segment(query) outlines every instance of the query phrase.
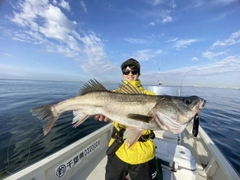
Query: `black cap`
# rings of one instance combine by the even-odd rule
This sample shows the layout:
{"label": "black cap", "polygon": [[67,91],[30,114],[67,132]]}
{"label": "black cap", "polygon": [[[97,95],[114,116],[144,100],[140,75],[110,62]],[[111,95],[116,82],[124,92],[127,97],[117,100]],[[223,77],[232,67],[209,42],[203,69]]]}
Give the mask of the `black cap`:
{"label": "black cap", "polygon": [[138,69],[140,73],[140,63],[136,60],[132,58],[131,58],[127,60],[121,64],[121,69],[123,70],[125,67],[130,66],[136,66],[134,67],[138,68]]}

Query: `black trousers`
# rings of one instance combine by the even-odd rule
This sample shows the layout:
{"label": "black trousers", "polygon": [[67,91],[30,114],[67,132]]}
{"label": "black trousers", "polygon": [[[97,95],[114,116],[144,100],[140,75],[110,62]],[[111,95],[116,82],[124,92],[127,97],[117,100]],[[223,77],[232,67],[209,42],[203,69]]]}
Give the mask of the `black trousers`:
{"label": "black trousers", "polygon": [[129,173],[131,180],[157,180],[157,169],[156,162],[155,158],[147,162],[142,164],[134,165],[129,164],[122,161],[115,155],[111,156],[108,156],[108,160],[107,162],[106,169],[105,180],[124,180],[125,176]]}

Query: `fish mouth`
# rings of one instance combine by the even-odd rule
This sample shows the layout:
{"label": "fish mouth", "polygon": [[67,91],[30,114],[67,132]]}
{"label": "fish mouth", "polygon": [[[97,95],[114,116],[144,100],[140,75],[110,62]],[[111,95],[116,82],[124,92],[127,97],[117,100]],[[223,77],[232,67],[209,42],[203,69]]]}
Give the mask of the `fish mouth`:
{"label": "fish mouth", "polygon": [[186,112],[182,109],[178,107],[175,103],[171,103],[171,105],[174,109],[174,112],[170,113],[170,114],[162,112],[161,110],[156,108],[155,111],[156,120],[161,128],[161,129],[168,130],[176,134],[181,133],[187,125],[190,120],[198,113],[199,113],[201,109],[205,106],[206,102],[204,99],[199,99],[194,106],[193,105],[191,109],[190,107],[186,109]]}
{"label": "fish mouth", "polygon": [[206,100],[202,99],[199,99],[198,104],[197,102],[195,106],[193,106],[192,111],[196,113],[200,112],[201,109],[203,109],[206,103]]}
{"label": "fish mouth", "polygon": [[195,115],[201,111],[204,107],[206,103],[207,102],[203,99],[197,96],[190,96],[188,97],[180,97],[170,98],[166,97],[165,99],[161,99],[155,106],[153,110],[153,116],[157,123],[161,129],[168,130],[176,134],[182,132],[189,122],[193,119]]}

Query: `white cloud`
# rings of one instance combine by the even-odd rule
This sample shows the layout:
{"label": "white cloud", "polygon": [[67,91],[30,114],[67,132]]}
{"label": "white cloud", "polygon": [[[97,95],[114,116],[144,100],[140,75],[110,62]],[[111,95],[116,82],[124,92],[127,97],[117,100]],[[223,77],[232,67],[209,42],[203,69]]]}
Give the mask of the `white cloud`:
{"label": "white cloud", "polygon": [[225,18],[232,13],[230,12],[223,12],[219,15],[218,13],[218,15],[214,17],[213,16],[211,20],[214,21],[219,21]]}
{"label": "white cloud", "polygon": [[125,38],[124,40],[131,43],[136,44],[143,44],[148,43],[148,41],[143,39],[131,38]]}
{"label": "white cloud", "polygon": [[[213,64],[211,64],[204,69],[209,69],[208,73],[210,74],[217,73],[225,73],[236,72],[240,72],[240,56],[229,56],[225,58],[221,61],[219,61]],[[206,70],[205,75],[207,72]]]}
{"label": "white cloud", "polygon": [[[234,77],[233,76],[233,75],[238,76],[240,71],[240,56],[229,56],[221,61],[213,62],[213,63],[200,66],[201,65],[195,66],[191,66],[177,69],[166,71],[156,72],[158,71],[147,73],[142,74],[141,79],[144,83],[149,84],[157,84],[157,79],[159,79],[166,85],[182,85],[189,85],[187,84],[192,85],[215,86],[220,86],[239,87],[240,83],[237,81],[231,81],[222,83],[222,79],[219,78],[221,77],[238,79]],[[212,81],[210,80],[208,79],[212,79]],[[183,80],[184,77],[184,82]]]}
{"label": "white cloud", "polygon": [[57,5],[58,1],[57,3],[57,0],[53,0],[53,4],[56,5]]}
{"label": "white cloud", "polygon": [[192,0],[191,3],[188,8],[195,8],[204,7],[206,6],[208,8],[212,8],[218,6],[225,6],[232,3],[239,1],[237,0],[213,0],[209,1],[197,0]]}
{"label": "white cloud", "polygon": [[198,61],[198,58],[197,57],[193,57],[192,60],[193,61]]}
{"label": "white cloud", "polygon": [[132,55],[132,57],[138,59],[138,60],[143,62],[144,61],[148,61],[159,56],[160,56],[160,55],[162,52],[163,51],[159,49],[155,50],[147,49],[142,49],[144,50],[140,50],[136,52]]}
{"label": "white cloud", "polygon": [[195,67],[193,68],[198,70],[194,73],[197,75],[205,75],[218,74],[225,73],[240,72],[240,56],[230,56],[225,58],[221,61],[218,61],[207,65],[203,67]]}
{"label": "white cloud", "polygon": [[87,9],[86,5],[84,1],[80,1],[80,4],[83,9],[85,13],[87,13]]}
{"label": "white cloud", "polygon": [[213,59],[218,56],[222,55],[226,55],[226,53],[224,52],[219,52],[215,53],[210,51],[205,51],[207,52],[203,52],[202,55],[204,57],[209,59]]}
{"label": "white cloud", "polygon": [[177,6],[174,0],[172,0],[171,5],[174,10]]}
{"label": "white cloud", "polygon": [[150,1],[145,1],[151,4],[153,6],[158,6],[160,4],[164,3],[164,0],[154,0]]}
{"label": "white cloud", "polygon": [[0,78],[13,79],[24,79],[43,80],[49,80],[49,77],[51,77],[51,80],[55,80],[60,81],[58,80],[65,81],[78,81],[83,77],[82,74],[80,74],[73,72],[68,72],[67,74],[62,72],[58,72],[53,69],[39,69],[37,66],[36,68],[24,66],[23,67],[8,65],[4,64],[0,64]]}
{"label": "white cloud", "polygon": [[[86,57],[88,60],[81,65],[82,69],[88,72],[92,72],[96,74],[100,74],[104,71],[110,71],[115,68],[108,60],[107,54],[105,53],[104,49],[104,45],[100,38],[99,38],[92,32],[87,36],[85,36],[82,40],[84,43],[85,48],[84,49]],[[100,66],[102,70],[100,71],[99,72],[99,68]]]}
{"label": "white cloud", "polygon": [[163,24],[168,23],[173,21],[171,20],[173,20],[171,16],[164,16],[162,20],[161,21]]}
{"label": "white cloud", "polygon": [[169,10],[162,10],[159,15],[160,18],[156,20],[158,21],[156,22],[161,22],[162,24],[169,23],[173,21],[173,19],[170,15],[170,13],[173,11]]}
{"label": "white cloud", "polygon": [[[95,33],[91,31],[87,32],[81,31],[81,34],[76,30],[78,25],[76,21],[72,21],[68,19],[66,15],[62,12],[59,6],[64,8],[70,10],[70,6],[66,1],[62,0],[59,3],[55,0],[53,4],[49,4],[48,0],[44,0],[40,1],[36,0],[27,0],[23,1],[20,1],[17,8],[15,9],[13,17],[8,18],[17,25],[23,27],[16,32],[10,32],[12,39],[20,41],[25,42],[36,44],[40,44],[44,45],[48,52],[58,53],[78,61],[83,61],[80,66],[86,71],[90,72],[92,69],[94,74],[97,68],[101,65],[104,69],[108,69],[108,70],[113,68],[112,64],[108,62],[108,58],[106,53],[104,50],[104,45],[102,41]],[[84,2],[81,1],[82,6],[86,7]]]}
{"label": "white cloud", "polygon": [[9,57],[13,57],[13,55],[8,53],[4,53],[2,54]]}
{"label": "white cloud", "polygon": [[165,42],[174,42],[178,40],[178,38],[170,38],[170,39]]}
{"label": "white cloud", "polygon": [[7,75],[10,76],[20,76],[25,73],[22,68],[15,66],[8,65],[4,64],[0,64],[0,76],[1,78],[1,74]]}
{"label": "white cloud", "polygon": [[44,18],[45,23],[43,25],[39,24],[39,31],[48,38],[51,38],[60,40],[64,42],[68,40],[69,36],[70,36],[74,35],[72,34],[75,29],[77,24],[75,21],[71,21],[67,19],[67,18],[58,7],[50,5],[49,4],[48,9],[45,10],[44,14],[41,14],[42,18]]}
{"label": "white cloud", "polygon": [[213,6],[226,5],[236,2],[238,2],[238,0],[222,0],[214,1],[215,0],[211,1],[210,5],[211,3]]}
{"label": "white cloud", "polygon": [[25,30],[27,31],[22,32],[24,31],[8,31],[6,34],[14,40],[18,41],[25,42],[37,45],[37,44],[41,44],[45,42],[45,43],[49,41],[48,40],[42,37],[39,33],[32,31]]}
{"label": "white cloud", "polygon": [[163,0],[150,0],[152,1],[145,0],[145,1],[153,6],[156,6],[154,7],[164,4],[174,9],[174,8],[178,7],[177,6],[174,0],[173,0],[170,2]]}
{"label": "white cloud", "polygon": [[217,40],[212,46],[212,47],[216,47],[220,46],[223,47],[232,45],[239,44],[240,42],[240,29],[239,31],[232,33],[230,37],[227,39],[223,41]]}
{"label": "white cloud", "polygon": [[59,2],[59,6],[63,8],[68,10],[69,11],[70,11],[70,7],[69,3],[64,0],[61,0],[60,4]]}
{"label": "white cloud", "polygon": [[[135,15],[144,19],[151,18],[150,23],[147,25],[154,25],[158,23],[160,23],[164,24],[173,22],[173,18],[171,14],[175,12],[174,8],[172,8],[176,6],[175,5],[171,3],[167,2],[163,2],[163,5],[159,6],[156,10],[156,8],[152,8],[155,9],[151,11],[147,10],[146,10],[139,14],[139,12],[136,12]],[[150,2],[149,0],[148,2]]]}
{"label": "white cloud", "polygon": [[187,48],[187,46],[192,45],[190,44],[200,41],[197,39],[184,39],[186,40],[181,40],[177,41],[174,45],[174,47],[178,50],[182,48]]}
{"label": "white cloud", "polygon": [[232,73],[236,72],[239,73],[240,71],[240,56],[230,56],[225,58],[221,61],[218,61],[213,63],[202,66],[191,66],[183,68],[176,69],[164,72],[161,73],[173,77],[180,77],[182,78],[184,74],[188,73],[194,76],[204,76],[221,74],[228,73]]}
{"label": "white cloud", "polygon": [[155,23],[153,22],[151,22],[147,25],[150,26],[155,26]]}
{"label": "white cloud", "polygon": [[58,0],[53,0],[53,5],[61,7],[69,11],[71,10],[69,3],[70,2],[66,2],[65,0],[60,0],[60,2],[56,1]]}

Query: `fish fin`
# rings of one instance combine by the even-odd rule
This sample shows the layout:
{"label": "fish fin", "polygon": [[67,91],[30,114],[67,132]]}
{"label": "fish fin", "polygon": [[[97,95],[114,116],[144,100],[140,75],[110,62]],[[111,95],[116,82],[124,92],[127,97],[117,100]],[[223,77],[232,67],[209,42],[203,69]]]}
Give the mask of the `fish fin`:
{"label": "fish fin", "polygon": [[50,104],[48,105],[41,106],[34,108],[33,108],[29,111],[31,112],[33,116],[35,116],[39,119],[45,121],[47,121],[47,123],[44,127],[44,135],[47,135],[60,115],[55,112],[53,112],[54,109],[53,108],[54,104]]}
{"label": "fish fin", "polygon": [[163,125],[170,131],[175,134],[178,134],[182,132],[186,127],[188,123],[183,124],[176,120],[169,117],[162,113],[158,111],[157,110],[156,114],[158,117],[158,119],[162,122],[159,124],[162,128],[163,129],[165,128],[161,126]]}
{"label": "fish fin", "polygon": [[76,128],[77,127],[82,123],[88,118],[91,116],[84,114],[86,113],[82,113],[82,111],[73,111],[73,116],[74,116],[72,124],[74,124],[74,126],[72,127]]}
{"label": "fish fin", "polygon": [[128,149],[129,149],[137,142],[141,135],[143,130],[141,129],[140,129],[133,127],[127,127],[125,133],[124,131],[123,139],[125,140],[124,143],[126,143],[128,145]]}
{"label": "fish fin", "polygon": [[91,79],[86,83],[84,84],[82,88],[79,92],[79,95],[83,95],[89,93],[89,92],[102,91],[108,91],[104,86],[95,79]]}
{"label": "fish fin", "polygon": [[124,83],[123,81],[123,84],[120,84],[118,89],[117,89],[113,91],[117,93],[130,94],[146,94],[138,88],[133,86],[131,83]]}
{"label": "fish fin", "polygon": [[143,122],[146,122],[147,123],[153,119],[153,117],[139,114],[128,114],[127,116],[128,118]]}

